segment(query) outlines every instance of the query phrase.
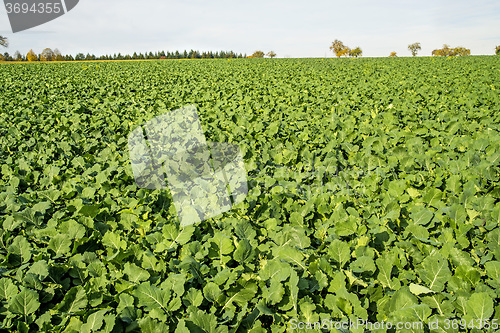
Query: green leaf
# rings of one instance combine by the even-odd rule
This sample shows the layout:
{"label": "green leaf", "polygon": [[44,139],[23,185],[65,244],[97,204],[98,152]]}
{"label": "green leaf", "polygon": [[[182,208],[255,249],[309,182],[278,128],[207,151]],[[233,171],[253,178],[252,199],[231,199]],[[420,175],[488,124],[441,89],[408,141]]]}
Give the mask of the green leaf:
{"label": "green leaf", "polygon": [[139,321],[139,326],[141,330],[141,332],[146,333],[148,333],[169,332],[169,327],[165,324],[163,323],[148,317],[145,317]]}
{"label": "green leaf", "polygon": [[285,292],[285,290],[282,283],[276,279],[271,279],[271,283],[269,288],[267,288],[267,293],[266,300],[269,304],[273,305],[279,303],[282,299],[283,296]]}
{"label": "green leaf", "polygon": [[162,243],[162,247],[158,250],[167,250],[171,248],[177,248],[178,245],[183,245],[187,243],[191,238],[196,228],[192,225],[188,225],[183,227],[179,229],[173,224],[168,224],[163,227],[162,232],[165,239]]}
{"label": "green leaf", "polygon": [[425,203],[426,203],[430,206],[437,208],[439,208],[441,204],[440,200],[442,199],[443,194],[440,190],[435,188],[430,188],[427,192],[423,197]]}
{"label": "green leaf", "polygon": [[434,293],[432,290],[424,286],[419,285],[412,283],[409,285],[409,289],[411,293],[417,296],[421,295],[422,294]]}
{"label": "green leaf", "polygon": [[229,307],[232,303],[236,303],[237,305],[242,306],[249,303],[257,292],[258,288],[256,284],[252,282],[246,282],[243,286],[230,290],[228,293],[227,299],[222,309],[223,311],[227,307]]}
{"label": "green leaf", "polygon": [[376,260],[377,268],[378,266],[379,272],[377,278],[383,286],[391,289],[396,290],[400,288],[400,282],[395,278],[391,278],[392,274],[394,259],[389,256],[384,256],[386,257],[381,257]]}
{"label": "green leaf", "polygon": [[414,213],[413,211],[410,215],[415,224],[420,225],[427,225],[432,219],[434,215],[432,212],[426,209],[421,208],[419,209],[414,209]]}
{"label": "green leaf", "polygon": [[83,205],[83,206],[79,211],[80,214],[84,216],[88,216],[89,217],[94,218],[98,215],[100,208],[100,206],[98,205]]}
{"label": "green leaf", "polygon": [[328,253],[332,258],[334,260],[339,263],[341,269],[351,258],[351,253],[349,245],[345,242],[336,239],[331,242],[331,243],[328,249]]}
{"label": "green leaf", "polygon": [[[189,330],[192,332],[199,332],[200,328],[204,333],[227,333],[228,331],[227,326],[221,325],[217,323],[217,318],[214,314],[210,313],[206,313],[201,310],[197,310],[191,313],[189,317],[189,322],[195,325],[198,330],[194,328]],[[190,326],[188,322],[188,327]]]}
{"label": "green leaf", "polygon": [[298,286],[299,278],[295,270],[291,270],[289,282],[290,294],[290,299],[292,303],[293,307],[294,310],[297,315],[298,311],[297,313],[298,290],[299,290]]}
{"label": "green leaf", "polygon": [[31,258],[32,254],[31,253],[31,245],[24,236],[17,235],[14,239],[12,243],[8,248],[9,253],[11,253],[15,255],[15,256],[19,258],[19,264],[28,262]]}
{"label": "green leaf", "polygon": [[253,250],[252,247],[247,239],[242,239],[238,244],[235,251],[233,255],[234,260],[241,263],[245,262],[251,259],[253,254]]}
{"label": "green leaf", "polygon": [[14,296],[18,294],[18,288],[13,283],[11,279],[5,278],[1,278],[0,281],[0,299],[8,301]]}
{"label": "green leaf", "polygon": [[416,297],[411,294],[408,287],[403,287],[398,290],[392,295],[388,304],[387,303],[389,313],[397,318],[397,316],[402,314],[407,309],[418,304]]}
{"label": "green leaf", "polygon": [[98,330],[102,327],[104,319],[104,316],[108,310],[104,309],[94,312],[88,316],[86,323],[81,326],[80,332],[84,333],[88,333],[97,331]]}
{"label": "green leaf", "polygon": [[500,288],[500,262],[498,261],[491,261],[486,263],[485,262],[485,267],[487,274],[490,279],[490,280],[489,284],[496,288]]}
{"label": "green leaf", "polygon": [[46,260],[40,260],[35,262],[35,263],[31,265],[27,272],[27,274],[34,274],[39,276],[40,280],[44,280],[48,275],[49,277],[49,268]]}
{"label": "green leaf", "polygon": [[287,279],[290,275],[292,269],[289,264],[280,260],[275,259],[266,262],[265,266],[259,271],[259,275],[261,279],[265,281],[274,279],[278,281],[283,281]]}
{"label": "green leaf", "polygon": [[177,296],[181,296],[184,294],[185,290],[186,276],[183,274],[170,274],[166,280],[161,284],[161,288],[170,290],[174,291],[177,295]]}
{"label": "green leaf", "polygon": [[234,249],[233,244],[230,238],[222,233],[218,232],[214,236],[211,240],[212,243],[215,244],[217,250],[220,255],[226,255],[232,253],[233,249]]}
{"label": "green leaf", "polygon": [[126,262],[124,266],[123,272],[128,276],[128,280],[133,283],[135,284],[139,282],[145,281],[149,279],[150,275],[147,271],[137,266],[133,263]]}
{"label": "green leaf", "polygon": [[82,286],[73,287],[67,292],[62,301],[56,308],[58,310],[62,313],[72,314],[76,313],[80,311],[86,307],[88,302],[86,292]]}
{"label": "green leaf", "polygon": [[416,271],[428,288],[434,291],[439,292],[443,291],[445,284],[451,276],[451,273],[448,266],[448,261],[444,258],[438,255],[436,255],[425,258],[421,265],[421,268]]}
{"label": "green leaf", "polygon": [[61,234],[57,234],[57,235],[50,239],[48,248],[55,252],[57,258],[69,252],[71,247],[72,243],[71,239],[68,238],[68,236]]}
{"label": "green leaf", "polygon": [[168,302],[170,298],[170,291],[166,290],[162,290],[155,286],[150,284],[150,282],[144,282],[138,286],[134,292],[134,296],[138,298],[138,306],[143,307],[148,311],[152,311],[156,310],[161,311],[168,312]]}
{"label": "green leaf", "polygon": [[195,307],[199,307],[203,301],[203,295],[201,291],[197,289],[193,288],[190,288],[188,292],[184,295],[183,300],[187,302]]}
{"label": "green leaf", "polygon": [[20,314],[25,316],[29,314],[33,313],[39,308],[40,304],[38,298],[38,294],[36,291],[25,288],[18,294],[12,297],[11,301],[9,303],[8,309],[13,313]]}
{"label": "green leaf", "polygon": [[212,282],[208,282],[203,289],[203,294],[208,301],[215,303],[223,296],[220,289],[218,285]]}
{"label": "green leaf", "polygon": [[103,237],[102,239],[102,243],[106,246],[114,250],[121,250],[119,249],[125,250],[127,246],[127,245],[126,241],[121,239],[121,236],[111,231],[108,231]]}
{"label": "green leaf", "polygon": [[485,292],[473,293],[467,302],[467,315],[466,317],[471,319],[478,320],[482,322],[490,318],[493,314],[494,309],[493,306],[493,299]]}

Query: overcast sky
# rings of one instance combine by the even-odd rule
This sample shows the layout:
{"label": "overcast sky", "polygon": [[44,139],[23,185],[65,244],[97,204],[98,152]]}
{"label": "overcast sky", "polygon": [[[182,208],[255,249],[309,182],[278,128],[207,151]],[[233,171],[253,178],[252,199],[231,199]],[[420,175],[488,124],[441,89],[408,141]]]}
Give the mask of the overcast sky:
{"label": "overcast sky", "polygon": [[65,15],[41,26],[13,34],[10,26],[5,7],[0,8],[0,35],[9,37],[10,45],[7,51],[12,54],[17,50],[24,54],[31,49],[40,54],[44,48],[58,48],[63,54],[90,53],[95,55],[121,53],[187,50],[193,49],[203,51],[232,50],[236,52],[250,54],[257,50],[267,51],[274,50],[279,57],[332,57],[329,47],[334,39],[339,39],[351,47],[361,46],[364,56],[388,56],[391,51],[396,51],[399,56],[410,56],[407,45],[413,42],[421,42],[422,49],[419,55],[430,55],[431,51],[445,44],[470,48],[472,54],[493,54],[495,46],[500,44],[500,0],[447,0],[391,1],[355,0],[351,1],[323,0],[296,1],[260,0],[243,1],[235,0],[136,0],[80,0],[79,4]]}

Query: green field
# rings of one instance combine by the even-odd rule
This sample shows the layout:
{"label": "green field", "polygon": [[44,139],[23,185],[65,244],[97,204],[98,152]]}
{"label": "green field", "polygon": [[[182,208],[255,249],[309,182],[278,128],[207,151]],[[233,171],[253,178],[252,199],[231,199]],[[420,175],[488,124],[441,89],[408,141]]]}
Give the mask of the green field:
{"label": "green field", "polygon": [[[26,332],[250,332],[319,331],[298,329],[300,323],[355,321],[400,323],[422,322],[424,327],[381,329],[373,332],[495,332],[500,324],[500,57],[478,56],[457,58],[263,59],[0,64],[0,271],[0,330]],[[207,141],[238,143],[243,152],[249,187],[247,199],[223,215],[181,229],[169,190],[147,190],[136,187],[128,154],[127,137],[133,129],[156,116],[192,103],[197,106]],[[366,327],[360,325],[349,332],[364,332]]]}

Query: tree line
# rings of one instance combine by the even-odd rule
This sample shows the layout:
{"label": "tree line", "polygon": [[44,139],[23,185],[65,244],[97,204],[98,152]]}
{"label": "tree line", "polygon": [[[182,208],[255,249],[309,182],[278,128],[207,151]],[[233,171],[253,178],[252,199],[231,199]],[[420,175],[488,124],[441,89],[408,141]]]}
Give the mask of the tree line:
{"label": "tree line", "polygon": [[[344,56],[357,57],[362,55],[362,51],[360,47],[352,49],[347,46],[340,40],[336,39],[330,46],[330,50],[333,51],[334,55],[338,57]],[[445,43],[441,49],[436,49],[431,52],[432,56],[465,56],[470,55],[471,51],[464,47],[459,46],[453,48],[446,44]],[[408,50],[411,52],[412,56],[416,56],[421,49],[421,44],[417,42],[408,45]],[[500,56],[500,45],[495,47],[495,54]],[[390,53],[389,57],[397,57],[397,53],[393,51]]]}
{"label": "tree line", "polygon": [[236,53],[232,51],[202,52],[192,50],[188,52],[186,49],[184,52],[175,51],[175,52],[164,51],[140,53],[135,52],[131,55],[127,54],[116,53],[112,55],[104,55],[98,56],[89,53],[85,54],[81,53],[76,54],[74,57],[70,54],[64,55],[57,49],[45,48],[40,55],[31,50],[25,55],[24,55],[17,51],[12,56],[6,51],[2,56],[0,53],[0,60],[7,61],[67,61],[112,60],[133,60],[156,59],[203,59],[238,58],[242,58],[246,57],[246,54]]}
{"label": "tree line", "polygon": [[[45,48],[40,54],[36,54],[32,49],[25,56],[17,50],[12,57],[8,52],[0,55],[0,61],[71,61],[94,60],[125,60],[158,59],[208,59],[231,58],[262,58],[266,56],[273,58],[277,55],[274,51],[270,51],[266,54],[262,51],[255,51],[252,55],[248,56],[246,54],[236,53],[232,51],[202,52],[191,50],[182,52],[176,51],[174,52],[164,51],[140,53],[135,52],[131,55],[127,54],[123,55],[121,53],[110,55],[95,56],[94,54],[88,54],[79,53],[74,57],[71,55],[62,55],[58,49]],[[346,56],[355,57],[362,56],[363,52],[359,46],[352,49],[336,38],[329,48],[337,57]],[[442,48],[433,50],[431,54],[434,56],[465,56],[470,55],[470,49],[460,46],[452,48],[445,43]],[[408,49],[411,53],[415,57],[421,49],[421,43],[417,42],[408,45]],[[8,47],[8,38],[0,35],[0,46]],[[495,54],[500,56],[500,45],[495,47]],[[393,51],[388,57],[397,57],[397,53]]]}

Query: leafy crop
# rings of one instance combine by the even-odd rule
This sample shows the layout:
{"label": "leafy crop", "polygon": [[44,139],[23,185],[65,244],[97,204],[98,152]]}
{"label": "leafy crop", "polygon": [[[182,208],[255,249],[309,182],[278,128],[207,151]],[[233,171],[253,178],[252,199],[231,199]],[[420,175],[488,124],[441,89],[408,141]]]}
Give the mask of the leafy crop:
{"label": "leafy crop", "polygon": [[[284,332],[292,319],[314,323],[324,319],[405,322],[440,320],[439,332],[448,331],[443,326],[444,319],[485,320],[500,319],[500,132],[500,59],[492,57],[461,58],[339,59],[265,59],[129,62],[1,65],[0,77],[0,191],[1,329],[6,331],[75,332]],[[200,224],[180,228],[169,190],[146,190],[136,187],[128,157],[127,136],[133,129],[159,114],[195,103],[208,141],[238,143],[243,151],[249,183],[249,196],[232,210]]]}

